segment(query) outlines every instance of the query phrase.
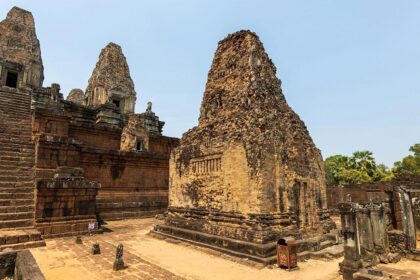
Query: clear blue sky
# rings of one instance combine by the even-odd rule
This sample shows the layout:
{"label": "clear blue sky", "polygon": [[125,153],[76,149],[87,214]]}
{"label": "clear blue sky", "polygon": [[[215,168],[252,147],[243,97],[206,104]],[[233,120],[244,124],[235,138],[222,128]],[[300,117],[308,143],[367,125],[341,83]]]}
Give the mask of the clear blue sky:
{"label": "clear blue sky", "polygon": [[45,87],[55,81],[60,84],[65,95],[73,88],[85,89],[101,49],[110,41],[120,44],[127,58],[138,96],[136,112],[144,111],[147,101],[152,101],[154,110],[166,123],[164,130],[165,135],[180,137],[183,132],[196,125],[207,75],[218,42],[228,34],[241,29],[251,29],[259,35],[269,55],[277,67],[287,101],[305,122],[316,144],[322,151],[324,158],[334,154],[350,154],[354,151],[367,149],[373,151],[377,161],[389,165],[407,155],[409,146],[420,141],[420,1],[355,0],[351,1],[256,1],[183,0],[173,1],[114,1],[84,0],[60,1],[54,0],[32,1],[17,1],[1,0],[0,17],[4,18],[8,10],[15,5],[31,11],[34,15],[45,68]]}

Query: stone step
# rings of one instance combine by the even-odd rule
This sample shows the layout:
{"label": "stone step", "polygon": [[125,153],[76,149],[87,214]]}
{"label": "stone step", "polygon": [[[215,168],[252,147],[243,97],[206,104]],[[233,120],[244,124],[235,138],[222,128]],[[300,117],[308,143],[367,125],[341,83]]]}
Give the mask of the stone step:
{"label": "stone step", "polygon": [[[10,147],[13,145],[18,145],[21,147],[25,144],[29,144],[33,143],[32,140],[32,133],[28,132],[23,133],[18,131],[14,132],[11,132],[3,130],[2,131],[0,135],[0,143],[2,143],[6,147]],[[30,129],[28,128],[21,128],[24,129]]]}
{"label": "stone step", "polygon": [[34,217],[34,212],[32,211],[30,212],[25,212],[7,213],[0,213],[0,221],[9,221],[16,220],[29,219],[33,219]]}
{"label": "stone step", "polygon": [[34,182],[32,181],[26,181],[14,182],[10,182],[4,181],[6,182],[0,182],[0,188],[34,188]]}
{"label": "stone step", "polygon": [[34,198],[34,194],[33,192],[31,193],[0,193],[0,200],[7,199],[13,200],[18,199],[32,199]]}
{"label": "stone step", "polygon": [[[13,104],[13,102],[10,102],[4,101],[4,103],[0,103],[1,104],[3,104],[0,106],[0,110],[2,110],[3,114],[12,114],[16,112],[30,112],[30,104],[26,103],[17,105],[18,104]],[[11,106],[16,106],[14,107]]]}
{"label": "stone step", "polygon": [[[8,133],[7,131],[3,131],[0,135],[0,142],[4,143],[8,142],[11,144],[26,144],[30,143],[31,139],[31,133],[32,135],[31,129],[31,125],[27,125],[23,126],[20,126],[21,130],[22,128],[23,130],[16,134],[14,133]],[[26,137],[21,137],[24,136]]]}
{"label": "stone step", "polygon": [[33,161],[34,159],[34,157],[28,156],[14,156],[0,155],[0,160],[5,161]]}
{"label": "stone step", "polygon": [[5,100],[9,99],[16,100],[30,100],[31,97],[29,93],[25,92],[16,92],[12,91],[12,92],[6,88],[0,88],[0,92],[1,92],[0,96],[0,100]]}
{"label": "stone step", "polygon": [[326,240],[326,241],[321,242],[318,248],[319,251],[334,245],[335,242],[334,242],[330,240]]}
{"label": "stone step", "polygon": [[[10,99],[7,100],[7,99],[0,98],[1,103],[0,108],[11,109],[30,109],[31,102],[27,99],[20,99],[16,98]],[[7,107],[8,106],[10,107]],[[15,107],[12,107],[13,106]]]}
{"label": "stone step", "polygon": [[45,240],[40,240],[38,241],[32,241],[19,243],[11,244],[0,245],[0,251],[2,251],[6,249],[19,250],[34,248],[47,246],[46,245]]}
{"label": "stone step", "polygon": [[32,153],[35,151],[34,146],[33,144],[27,144],[28,147],[23,147],[25,146],[21,144],[17,145],[10,144],[6,145],[1,145],[0,148],[0,152],[21,152],[28,152]]}
{"label": "stone step", "polygon": [[3,229],[12,229],[26,227],[33,226],[34,222],[34,219],[22,219],[18,220],[10,220],[0,221],[0,228]]}
{"label": "stone step", "polygon": [[33,205],[31,206],[25,205],[21,205],[19,206],[0,206],[0,213],[10,213],[25,212],[29,212],[34,211],[34,207]]}
{"label": "stone step", "polygon": [[35,156],[35,152],[34,148],[33,150],[19,151],[15,151],[5,150],[0,149],[0,154],[3,156],[16,156],[31,157]]}
{"label": "stone step", "polygon": [[0,199],[0,206],[30,206],[34,205],[34,200],[32,199],[16,199],[10,200],[12,199]]}
{"label": "stone step", "polygon": [[22,170],[19,168],[14,167],[16,168],[12,169],[8,169],[4,170],[0,168],[0,176],[32,176],[33,174],[33,170],[30,169]]}
{"label": "stone step", "polygon": [[27,167],[32,168],[34,166],[34,162],[22,162],[16,161],[4,160],[0,160],[0,166],[6,166],[10,167],[8,169],[14,168]]}
{"label": "stone step", "polygon": [[33,228],[20,228],[22,229],[0,230],[0,251],[5,250],[3,249],[9,248],[15,250],[25,249],[37,247],[41,246],[45,246],[45,242],[42,237],[39,231]]}
{"label": "stone step", "polygon": [[[18,167],[14,165],[6,164],[2,163],[4,164],[0,164],[0,170],[6,171],[9,170],[16,170],[27,171],[31,171],[34,169],[30,166],[18,166]],[[8,163],[10,163],[9,161]]]}
{"label": "stone step", "polygon": [[24,152],[28,151],[30,152],[35,151],[35,147],[33,143],[30,141],[25,141],[25,143],[11,143],[7,141],[2,141],[4,142],[0,142],[1,143],[0,148],[0,152],[5,151],[9,151],[20,152],[20,151]]}
{"label": "stone step", "polygon": [[[0,107],[1,112],[2,110],[2,115],[7,117],[7,116],[11,117],[16,116],[23,116],[21,117],[28,116],[30,113],[30,109],[28,108],[13,108],[15,109],[5,108],[4,107],[2,108]],[[24,119],[22,118],[22,120],[26,120]]]}
{"label": "stone step", "polygon": [[298,260],[301,261],[309,259],[333,259],[342,257],[344,254],[344,248],[343,244],[337,244],[339,245],[330,246],[322,250],[316,251],[304,251],[297,254]]}
{"label": "stone step", "polygon": [[34,176],[30,175],[19,174],[14,176],[12,175],[0,175],[0,182],[6,182],[17,181],[28,181],[33,179],[33,177]]}
{"label": "stone step", "polygon": [[35,187],[33,186],[31,187],[20,187],[4,188],[0,188],[0,193],[33,193],[35,189]]}

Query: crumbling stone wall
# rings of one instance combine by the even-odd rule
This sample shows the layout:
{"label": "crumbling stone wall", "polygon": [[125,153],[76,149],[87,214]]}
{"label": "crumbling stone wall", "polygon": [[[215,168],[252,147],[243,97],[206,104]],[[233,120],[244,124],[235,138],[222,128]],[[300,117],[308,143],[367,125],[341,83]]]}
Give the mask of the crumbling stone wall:
{"label": "crumbling stone wall", "polygon": [[386,218],[384,205],[373,204],[361,205],[354,203],[348,202],[339,204],[341,219],[342,230],[344,238],[344,260],[340,265],[340,269],[344,280],[352,280],[354,273],[363,268],[372,266],[379,263],[380,258],[386,258],[389,252],[388,237],[386,230]]}
{"label": "crumbling stone wall", "polygon": [[405,245],[407,251],[410,248],[415,248],[415,239],[420,243],[420,176],[401,175],[388,182],[378,182],[370,184],[364,184],[344,186],[331,186],[327,188],[328,205],[332,211],[337,211],[340,203],[345,201],[349,196],[353,202],[365,204],[370,202],[379,203],[383,203],[387,209],[386,214],[388,218],[387,230],[394,232],[391,234],[396,237],[391,240],[396,240],[397,244],[391,246],[396,248],[401,247],[398,243],[400,239],[397,235],[406,234],[410,235],[403,238],[403,239],[411,242],[411,245]]}
{"label": "crumbling stone wall", "polygon": [[309,229],[322,229],[321,223],[328,215],[323,215],[326,205],[324,172],[321,154],[314,144],[304,124],[299,117],[287,104],[281,89],[281,82],[276,76],[276,68],[266,53],[257,35],[249,31],[239,31],[220,41],[209,74],[200,111],[199,124],[185,133],[178,148],[171,154],[170,167],[170,198],[169,216],[166,222],[167,228],[158,226],[157,230],[176,232],[173,227],[189,229],[234,239],[262,243],[272,241],[289,230],[305,227]]}
{"label": "crumbling stone wall", "polygon": [[83,168],[74,168],[62,166],[55,170],[54,178],[50,179],[40,179],[36,181],[37,191],[36,209],[35,214],[36,226],[43,236],[58,236],[72,234],[79,234],[87,232],[89,223],[93,221],[97,223],[96,216],[96,197],[101,186],[99,183],[84,179]]}
{"label": "crumbling stone wall", "polygon": [[[126,118],[120,116],[118,120],[119,126],[102,114],[102,122],[97,123],[97,116],[104,110],[100,107],[93,108],[60,99],[56,101],[43,97],[46,93],[38,93],[33,96],[34,100],[33,135],[37,142],[36,153],[36,178],[49,181],[54,175],[56,168],[66,166],[83,169],[85,180],[99,182],[101,186],[96,199],[97,211],[102,219],[117,219],[150,216],[161,213],[167,208],[168,200],[169,154],[172,148],[177,145],[178,139],[155,134],[148,142],[150,148],[141,152],[120,150],[122,136],[124,131],[130,133],[132,128],[127,124],[130,116],[137,117],[133,113]],[[61,199],[67,199],[73,190],[60,190]],[[45,195],[49,196],[52,189],[45,189]],[[64,229],[57,226],[56,231]],[[76,194],[81,190],[75,190]],[[80,223],[80,228],[84,224]]]}
{"label": "crumbling stone wall", "polygon": [[36,35],[34,19],[31,13],[18,7],[13,7],[8,13],[6,19],[0,22],[0,85],[5,85],[12,82],[16,77],[16,88],[34,88],[42,86],[44,77],[43,70],[43,66],[39,41]]}
{"label": "crumbling stone wall", "polygon": [[121,145],[120,149],[126,151],[153,151],[154,146],[150,147],[149,142],[150,136],[162,136],[162,129],[165,123],[159,120],[159,118],[152,110],[152,103],[148,102],[148,107],[144,113],[140,114],[129,114],[127,124],[123,130],[121,140]]}
{"label": "crumbling stone wall", "polygon": [[109,43],[101,52],[95,68],[89,80],[85,95],[85,104],[91,106],[96,106],[107,103],[113,103],[120,108],[121,113],[134,113],[134,109],[136,98],[136,93],[134,88],[134,84],[130,76],[128,64],[120,46],[114,43]]}

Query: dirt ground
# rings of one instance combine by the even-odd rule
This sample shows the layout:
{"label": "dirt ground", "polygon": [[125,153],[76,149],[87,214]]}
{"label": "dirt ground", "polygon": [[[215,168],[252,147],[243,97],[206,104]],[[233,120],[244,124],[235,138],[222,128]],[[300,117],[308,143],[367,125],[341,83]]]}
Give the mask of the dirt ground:
{"label": "dirt ground", "polygon": [[[334,280],[341,279],[338,273],[338,264],[342,259],[337,259],[332,261],[312,260],[305,262],[300,262],[298,270],[289,272],[278,268],[263,267],[252,262],[232,257],[207,249],[201,248],[180,242],[171,242],[154,238],[147,234],[158,221],[154,219],[131,220],[110,222],[107,226],[112,231],[89,237],[82,237],[83,244],[75,244],[75,237],[47,240],[47,247],[30,249],[34,256],[47,280],[118,279],[194,279],[198,280],[223,279],[240,279],[244,280],[259,279],[267,280],[272,279],[293,280],[291,279]],[[116,247],[120,243],[124,244],[124,260],[127,268],[121,271],[116,272],[112,270]],[[93,256],[90,251],[92,246],[95,241],[99,242],[102,254]]]}

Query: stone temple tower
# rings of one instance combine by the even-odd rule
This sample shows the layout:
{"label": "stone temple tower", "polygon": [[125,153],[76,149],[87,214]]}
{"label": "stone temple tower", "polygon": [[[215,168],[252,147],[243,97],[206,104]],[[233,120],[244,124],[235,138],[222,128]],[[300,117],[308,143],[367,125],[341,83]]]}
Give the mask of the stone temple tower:
{"label": "stone temple tower", "polygon": [[11,88],[30,89],[41,87],[44,79],[44,70],[41,56],[40,43],[36,36],[34,19],[31,13],[18,7],[13,7],[8,13],[6,19],[0,22],[0,86],[6,86]]}
{"label": "stone temple tower", "polygon": [[136,93],[134,88],[134,84],[131,78],[128,65],[125,57],[120,46],[114,43],[109,43],[101,52],[98,61],[90,79],[85,94],[85,105],[92,106],[96,106],[108,103],[112,103],[119,108],[122,114],[134,113],[134,109],[136,100]]}
{"label": "stone temple tower", "polygon": [[200,112],[199,123],[183,135],[180,145],[172,152],[170,162],[170,188],[168,216],[164,225],[155,226],[156,233],[188,239],[233,251],[242,252],[245,257],[251,256],[262,262],[274,255],[277,238],[292,235],[299,239],[302,228],[307,232],[322,232],[327,219],[324,171],[321,153],[315,146],[304,123],[287,104],[281,88],[281,82],[276,76],[276,68],[268,56],[257,35],[249,31],[239,31],[220,41],[209,73]]}

